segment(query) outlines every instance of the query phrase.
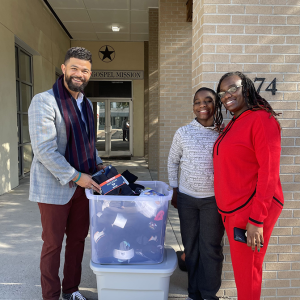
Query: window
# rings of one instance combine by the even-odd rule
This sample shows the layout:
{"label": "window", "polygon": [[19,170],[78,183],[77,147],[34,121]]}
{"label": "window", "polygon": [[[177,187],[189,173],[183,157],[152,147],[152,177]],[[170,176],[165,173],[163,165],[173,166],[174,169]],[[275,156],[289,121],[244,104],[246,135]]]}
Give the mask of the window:
{"label": "window", "polygon": [[33,154],[32,153],[32,149],[30,141],[28,121],[28,110],[32,97],[33,92],[32,60],[32,56],[27,52],[17,45],[15,47],[16,81],[16,89],[17,111],[17,123],[18,145],[18,162],[19,176],[22,177],[29,173],[32,161]]}

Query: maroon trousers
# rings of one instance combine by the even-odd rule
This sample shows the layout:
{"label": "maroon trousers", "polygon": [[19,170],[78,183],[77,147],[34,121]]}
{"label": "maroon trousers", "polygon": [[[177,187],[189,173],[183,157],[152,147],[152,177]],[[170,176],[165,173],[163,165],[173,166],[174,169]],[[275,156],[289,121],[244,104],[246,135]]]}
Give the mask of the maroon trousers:
{"label": "maroon trousers", "polygon": [[262,268],[263,262],[267,249],[272,231],[283,208],[273,200],[268,212],[268,215],[264,222],[263,228],[264,244],[260,251],[261,252],[254,251],[245,244],[234,240],[234,227],[245,229],[251,212],[251,205],[242,211],[230,216],[226,216],[222,215],[222,217],[227,234],[230,246],[231,257],[237,291],[237,296],[238,300],[260,300],[262,277]]}
{"label": "maroon trousers", "polygon": [[83,256],[85,239],[88,233],[89,225],[89,202],[85,195],[84,189],[78,186],[73,196],[67,204],[63,205],[56,205],[52,204],[38,203],[41,215],[41,221],[43,230],[42,235],[43,244],[40,263],[42,295],[44,300],[58,300],[61,292],[61,284],[59,276],[60,256],[64,235],[66,233],[66,243],[64,268],[63,272],[64,276],[62,283],[62,289],[64,293],[72,293],[78,290],[81,278],[81,264]]}

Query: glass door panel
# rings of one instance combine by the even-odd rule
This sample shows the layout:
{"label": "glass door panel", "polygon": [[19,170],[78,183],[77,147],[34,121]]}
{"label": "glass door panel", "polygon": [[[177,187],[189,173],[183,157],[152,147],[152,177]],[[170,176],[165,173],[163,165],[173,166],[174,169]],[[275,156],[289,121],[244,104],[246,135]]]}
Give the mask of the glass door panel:
{"label": "glass door panel", "polygon": [[100,156],[104,157],[128,155],[131,155],[132,142],[129,134],[132,130],[130,127],[131,101],[126,99],[119,101],[116,99],[108,99],[104,100],[95,98],[89,98],[95,103],[97,103],[97,112],[94,108],[94,113],[96,128],[96,147]]}
{"label": "glass door panel", "polygon": [[111,131],[111,151],[129,151],[130,147],[129,142],[129,102],[110,102],[110,109]]}
{"label": "glass door panel", "polygon": [[106,117],[105,114],[105,103],[104,101],[102,102],[97,102],[97,120],[96,137],[97,135],[96,143],[96,147],[98,151],[105,151],[105,122]]}

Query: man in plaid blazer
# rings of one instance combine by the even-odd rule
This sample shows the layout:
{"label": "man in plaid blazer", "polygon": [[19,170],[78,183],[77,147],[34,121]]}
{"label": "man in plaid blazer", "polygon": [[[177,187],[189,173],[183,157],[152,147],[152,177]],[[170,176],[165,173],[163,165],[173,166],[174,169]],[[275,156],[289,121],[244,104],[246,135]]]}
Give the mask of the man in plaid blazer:
{"label": "man in plaid blazer", "polygon": [[[62,69],[64,75],[55,83],[52,89],[34,96],[28,111],[30,135],[34,156],[31,168],[29,200],[38,202],[41,215],[43,245],[40,261],[42,294],[44,300],[59,300],[61,289],[61,283],[58,275],[60,263],[60,254],[64,236],[66,232],[66,243],[64,269],[64,278],[62,282],[62,296],[64,300],[86,300],[78,291],[81,277],[81,264],[83,255],[85,239],[88,233],[89,223],[89,202],[85,195],[85,188],[91,188],[99,192],[100,186],[91,179],[91,172],[80,172],[80,168],[76,169],[73,156],[81,157],[88,156],[85,164],[95,171],[103,168],[102,161],[98,155],[95,147],[88,153],[81,153],[85,149],[90,146],[90,142],[86,142],[73,150],[72,142],[82,135],[85,141],[91,141],[94,133],[92,114],[81,117],[83,103],[87,103],[85,109],[92,112],[92,103],[81,94],[90,79],[92,58],[88,50],[78,47],[74,47],[68,50]],[[75,113],[69,125],[65,124],[69,119],[68,112],[58,105],[64,101],[69,101]],[[59,95],[63,95],[70,98],[63,99],[55,94],[55,86],[61,83]],[[82,128],[72,133],[66,131],[70,128]],[[84,162],[78,161],[78,166]]]}

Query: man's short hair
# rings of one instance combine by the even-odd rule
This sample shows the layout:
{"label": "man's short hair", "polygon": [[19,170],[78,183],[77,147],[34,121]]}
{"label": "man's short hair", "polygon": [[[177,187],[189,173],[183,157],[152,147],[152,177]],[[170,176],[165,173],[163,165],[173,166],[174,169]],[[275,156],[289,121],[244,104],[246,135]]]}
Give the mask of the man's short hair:
{"label": "man's short hair", "polygon": [[92,56],[91,52],[86,49],[82,47],[73,47],[69,49],[66,54],[64,63],[65,63],[71,58],[75,58],[84,60],[89,61],[92,65]]}

